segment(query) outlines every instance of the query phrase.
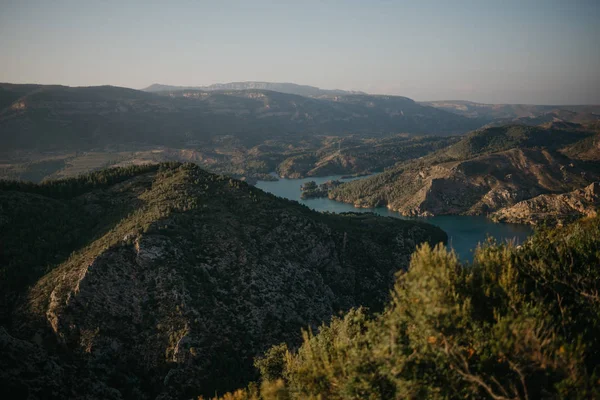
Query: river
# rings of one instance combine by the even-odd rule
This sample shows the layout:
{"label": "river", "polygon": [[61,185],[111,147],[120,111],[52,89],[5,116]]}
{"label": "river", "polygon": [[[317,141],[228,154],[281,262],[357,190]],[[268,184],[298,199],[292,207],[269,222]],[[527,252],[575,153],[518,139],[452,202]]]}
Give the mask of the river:
{"label": "river", "polygon": [[[327,198],[301,199],[300,185],[308,181],[314,181],[318,184],[331,180],[342,180],[340,175],[323,177],[315,177],[300,179],[280,179],[276,181],[258,181],[256,187],[278,196],[297,201],[317,211],[342,212],[372,212],[380,215],[403,219],[410,219],[423,221],[438,226],[448,234],[449,241],[448,246],[454,249],[462,261],[472,261],[472,250],[488,237],[492,237],[501,242],[511,240],[521,244],[532,231],[531,226],[518,224],[495,223],[483,216],[445,216],[423,217],[405,217],[384,207],[371,209],[361,208],[355,208],[353,205],[334,201]],[[344,179],[345,182],[359,178]]]}

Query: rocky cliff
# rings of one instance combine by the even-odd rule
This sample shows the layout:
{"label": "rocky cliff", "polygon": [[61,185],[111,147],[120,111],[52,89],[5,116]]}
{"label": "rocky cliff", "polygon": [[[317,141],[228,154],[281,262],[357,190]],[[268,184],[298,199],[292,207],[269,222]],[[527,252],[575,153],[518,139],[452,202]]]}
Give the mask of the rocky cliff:
{"label": "rocky cliff", "polygon": [[[319,324],[339,312],[360,304],[377,310],[385,301],[396,270],[406,267],[416,244],[426,241],[434,244],[447,238],[442,231],[429,225],[367,215],[324,215],[226,177],[209,174],[192,165],[163,165],[138,168],[135,173],[108,179],[101,173],[76,181],[71,186],[5,185],[3,191],[58,203],[77,216],[72,223],[82,239],[55,237],[53,229],[27,226],[26,241],[52,242],[52,248],[68,248],[61,260],[52,262],[52,257],[15,261],[15,253],[5,248],[3,258],[12,269],[34,269],[39,263],[48,263],[47,272],[41,272],[12,297],[12,312],[0,334],[2,350],[0,381],[16,393],[28,393],[29,398],[60,397],[87,398],[184,398],[201,393],[210,394],[243,385],[254,376],[251,359],[271,345],[284,341],[292,345],[299,343],[301,328]],[[0,219],[3,243],[17,226],[10,219],[16,204],[3,198]],[[77,225],[77,221],[88,221],[88,231]],[[2,270],[5,276],[14,277],[11,271]]]}
{"label": "rocky cliff", "polygon": [[[385,173],[362,182],[358,181],[343,185],[330,192],[330,198],[351,203],[358,207],[369,207],[383,205],[404,215],[416,215],[425,216],[449,214],[468,214],[472,215],[485,214],[544,193],[561,193],[585,185],[595,174],[581,175],[587,171],[578,164],[544,150],[522,149],[515,149],[481,156],[465,161],[455,161],[419,167],[413,166],[395,172]],[[346,186],[354,187],[355,192],[366,194],[357,197],[347,196]],[[366,188],[370,184],[376,188]]]}
{"label": "rocky cliff", "polygon": [[525,223],[535,225],[539,224],[543,222],[561,225],[565,223],[584,216],[592,217],[597,215],[600,208],[600,182],[595,182],[586,187],[562,194],[547,194],[538,196],[518,203],[514,205],[500,210],[491,215],[493,219],[500,222]]}

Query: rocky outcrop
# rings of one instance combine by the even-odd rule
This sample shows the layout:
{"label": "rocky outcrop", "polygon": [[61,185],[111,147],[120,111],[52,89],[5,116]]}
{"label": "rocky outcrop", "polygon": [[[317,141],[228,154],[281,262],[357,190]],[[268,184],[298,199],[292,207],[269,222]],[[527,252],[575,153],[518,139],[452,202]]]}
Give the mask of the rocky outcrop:
{"label": "rocky outcrop", "polygon": [[451,214],[461,214],[474,215],[486,214],[545,193],[562,193],[589,184],[589,180],[599,177],[596,172],[587,170],[578,163],[546,150],[534,149],[514,149],[506,151],[483,155],[464,161],[455,161],[419,166],[409,166],[396,171],[392,170],[371,178],[342,185],[331,192],[329,197],[335,200],[353,203],[358,207],[371,207],[385,205],[390,209],[409,216],[425,216]]}
{"label": "rocky outcrop", "polygon": [[405,215],[476,214],[487,214],[539,195],[564,193],[587,185],[600,177],[600,171],[596,165],[586,160],[565,156],[564,147],[578,143],[578,147],[586,148],[593,144],[593,131],[584,129],[514,125],[507,125],[476,130],[466,135],[457,143],[411,162],[399,164],[376,176],[343,184],[330,193],[330,199],[351,203],[358,207],[386,206]]}
{"label": "rocky outcrop", "polygon": [[506,207],[492,214],[492,218],[499,222],[525,223],[533,225],[537,225],[541,223],[548,223],[561,225],[565,223],[584,216],[591,217],[597,215],[600,208],[600,182],[595,182],[582,189],[578,189],[568,193],[553,195],[541,195],[518,203],[510,207]]}

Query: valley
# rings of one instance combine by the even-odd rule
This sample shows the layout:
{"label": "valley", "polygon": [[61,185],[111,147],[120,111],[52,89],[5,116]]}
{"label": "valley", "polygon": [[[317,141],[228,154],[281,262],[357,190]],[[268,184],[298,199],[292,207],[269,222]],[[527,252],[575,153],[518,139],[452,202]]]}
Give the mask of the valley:
{"label": "valley", "polygon": [[[575,365],[554,361],[550,378],[567,386],[564,375],[577,369],[582,383],[590,360],[560,341],[574,342],[581,303],[586,315],[597,312],[595,271],[587,270],[598,258],[590,249],[597,244],[600,168],[596,108],[422,103],[400,96],[378,96],[297,85],[250,82],[199,88],[154,85],[145,91],[113,87],[78,87],[0,84],[0,368],[0,381],[15,398],[181,399],[221,394],[244,387],[226,399],[265,400],[318,396],[343,389],[357,398],[376,392],[384,398],[402,393],[418,398],[421,394],[442,393],[451,381],[477,399],[486,391],[463,382],[456,356],[499,348],[523,362],[524,353],[502,342],[504,325],[489,316],[502,314],[517,340],[526,341],[517,329],[535,330],[539,321],[548,321],[553,351],[567,353]],[[507,360],[500,370],[489,367],[487,357],[477,355],[467,366],[504,385],[514,385],[520,375]],[[450,367],[432,371],[429,352],[460,329],[460,337],[477,339],[477,349],[455,342],[458,353],[434,353]],[[562,264],[552,265],[556,251],[561,260],[577,251],[575,282],[569,287]],[[423,381],[397,349],[419,358],[436,382]],[[541,303],[573,317],[562,325],[534,307]],[[529,362],[527,382],[534,382],[550,361]],[[352,364],[356,380],[370,386],[355,388],[336,368]],[[386,333],[396,331],[416,342],[393,345]],[[388,369],[388,356],[401,359],[403,377]],[[584,339],[597,352],[595,324]],[[545,247],[565,237],[569,247]],[[545,291],[560,290],[558,304]],[[563,227],[536,231],[530,225]],[[412,323],[424,332],[412,337]],[[327,359],[310,359],[306,351]]]}
{"label": "valley", "polygon": [[203,146],[215,141],[237,140],[245,146],[252,147],[275,137],[306,135],[341,135],[356,134],[381,135],[402,133],[448,135],[464,133],[479,126],[477,121],[438,109],[421,105],[408,98],[399,96],[347,95],[324,98],[313,98],[265,90],[201,91],[197,90],[153,93],[112,86],[82,87],[0,84],[0,147],[4,151],[89,151],[95,149],[118,149],[122,146],[161,146],[183,148]]}
{"label": "valley", "polygon": [[468,262],[473,260],[473,254],[478,245],[485,243],[490,237],[500,243],[512,242],[516,244],[523,243],[532,232],[530,228],[519,221],[503,221],[509,223],[495,223],[484,216],[467,216],[451,215],[427,217],[406,216],[384,207],[358,208],[350,204],[335,201],[324,196],[317,198],[303,198],[300,187],[306,183],[313,181],[318,185],[331,181],[338,181],[344,183],[355,181],[364,177],[345,179],[340,175],[315,178],[293,179],[280,179],[276,181],[258,181],[256,187],[280,197],[296,201],[316,211],[331,213],[371,213],[384,217],[390,217],[403,220],[420,221],[439,227],[448,235],[448,250],[454,250],[461,261]]}
{"label": "valley", "polygon": [[600,30],[600,0],[445,1],[33,1],[0,1],[0,400],[600,400]]}
{"label": "valley", "polygon": [[203,146],[184,148],[173,148],[161,146],[135,146],[112,150],[100,149],[94,151],[52,152],[25,151],[6,153],[0,161],[0,179],[19,179],[39,182],[45,179],[57,179],[77,176],[83,173],[116,166],[138,165],[174,161],[195,163],[212,172],[225,174],[252,182],[258,179],[271,179],[269,173],[276,170],[281,177],[296,178],[334,174],[367,174],[379,171],[398,162],[420,157],[457,141],[458,137],[414,136],[402,134],[382,137],[360,135],[340,136],[310,136],[274,138],[248,148],[234,138],[213,141]]}

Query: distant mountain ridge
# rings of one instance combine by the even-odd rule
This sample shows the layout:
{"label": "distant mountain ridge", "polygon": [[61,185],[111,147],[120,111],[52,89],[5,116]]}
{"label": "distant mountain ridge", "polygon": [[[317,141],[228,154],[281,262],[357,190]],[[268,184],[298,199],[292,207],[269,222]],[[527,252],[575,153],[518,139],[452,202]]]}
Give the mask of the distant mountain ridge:
{"label": "distant mountain ridge", "polygon": [[438,101],[429,101],[419,102],[420,104],[433,107],[470,118],[476,118],[492,122],[496,125],[502,124],[517,123],[527,125],[536,125],[561,121],[569,123],[592,124],[600,121],[600,105],[542,105],[520,104],[494,104],[480,103],[462,100],[440,100]]}
{"label": "distant mountain ridge", "polygon": [[285,83],[271,82],[249,81],[245,82],[241,82],[219,83],[206,86],[178,86],[166,85],[155,83],[141,90],[148,92],[178,91],[187,90],[217,91],[226,90],[247,90],[252,89],[267,90],[309,97],[316,97],[333,95],[367,94],[360,91],[350,91],[335,89],[322,89],[317,87],[284,82]]}
{"label": "distant mountain ridge", "polygon": [[197,146],[209,143],[215,138],[229,136],[254,145],[267,139],[283,135],[346,134],[354,133],[369,134],[401,133],[447,135],[464,133],[479,126],[478,122],[435,108],[423,106],[408,98],[397,96],[343,95],[318,98],[258,89],[204,92],[196,90],[154,93],[113,86],[80,87],[0,84],[0,149],[11,152],[18,149],[55,150],[85,150],[124,145],[133,146],[149,145],[180,146]]}

